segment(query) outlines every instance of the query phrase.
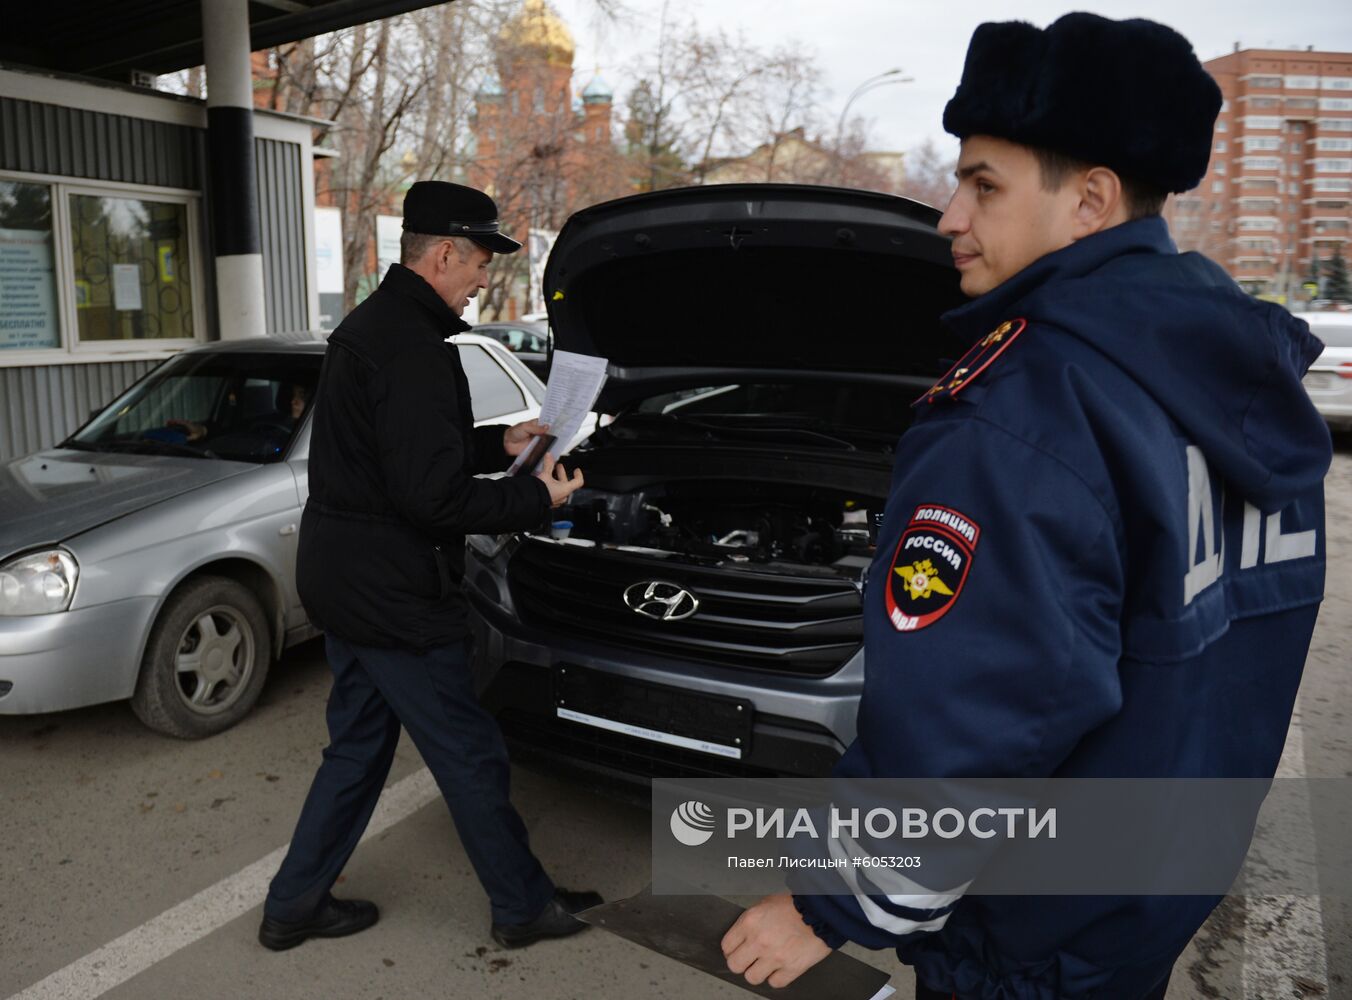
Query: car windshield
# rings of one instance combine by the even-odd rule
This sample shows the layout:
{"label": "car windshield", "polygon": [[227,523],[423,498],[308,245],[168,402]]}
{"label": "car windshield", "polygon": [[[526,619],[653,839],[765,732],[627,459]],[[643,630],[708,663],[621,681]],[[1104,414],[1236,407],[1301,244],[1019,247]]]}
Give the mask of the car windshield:
{"label": "car windshield", "polygon": [[909,423],[911,394],[895,386],[860,383],[806,381],[791,383],[750,383],[682,389],[650,397],[635,405],[616,422],[639,435],[644,425],[675,423],[703,431],[718,439],[750,439],[796,435],[804,445],[849,446],[889,450]]}
{"label": "car windshield", "polygon": [[262,463],[280,460],[309,408],[323,356],[302,354],[213,352],[192,352],[175,356],[133,385],[67,441],[63,446],[87,450],[166,454]]}
{"label": "car windshield", "polygon": [[476,328],[475,332],[493,337],[514,353],[545,353],[549,350],[547,340],[544,334],[535,330],[516,326],[495,326],[497,327]]}

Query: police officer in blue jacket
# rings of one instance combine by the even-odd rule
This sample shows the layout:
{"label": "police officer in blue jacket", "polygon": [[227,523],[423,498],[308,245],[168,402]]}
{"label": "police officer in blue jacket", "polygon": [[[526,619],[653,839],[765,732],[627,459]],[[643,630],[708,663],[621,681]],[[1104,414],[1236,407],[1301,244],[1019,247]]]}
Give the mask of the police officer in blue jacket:
{"label": "police officer in blue jacket", "polygon": [[[1211,260],[1177,252],[1159,212],[1166,193],[1190,190],[1204,177],[1221,93],[1184,38],[1161,24],[1076,13],[1042,30],[1021,22],[982,24],[972,37],[960,86],[945,110],[944,127],[962,140],[956,191],[941,221],[970,302],[944,317],[972,350],[914,405],[915,421],[903,437],[865,601],[866,678],[855,741],[837,768],[846,777],[1266,778],[1276,772],[1323,589],[1325,558],[1323,479],[1331,459],[1329,436],[1300,382],[1323,345],[1282,308],[1250,298]],[[1163,997],[1175,961],[1218,897],[964,896],[960,884],[916,895],[771,896],[747,912],[722,940],[730,968],[754,983],[787,984],[846,940],[896,950],[917,972],[917,997],[1132,1000]]]}

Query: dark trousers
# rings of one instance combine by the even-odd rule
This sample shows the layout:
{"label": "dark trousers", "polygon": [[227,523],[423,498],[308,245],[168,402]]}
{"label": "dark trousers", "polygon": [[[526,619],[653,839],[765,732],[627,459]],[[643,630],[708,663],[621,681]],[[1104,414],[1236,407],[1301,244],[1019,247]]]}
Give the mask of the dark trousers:
{"label": "dark trousers", "polygon": [[[917,976],[915,994],[915,1000],[960,1000],[955,994],[943,991],[933,990],[923,984]],[[1164,1000],[1170,976],[1166,975],[1162,982],[1145,995],[1141,1000]]]}
{"label": "dark trousers", "polygon": [[328,635],[325,646],[334,681],[326,712],[330,741],[303,808],[286,858],[271,884],[265,904],[266,916],[285,921],[304,920],[318,908],[348,861],[370,819],[389,772],[402,723],[441,789],[466,853],[490,899],[493,923],[525,923],[540,915],[555,888],[530,850],[525,825],[509,800],[509,763],[500,728],[475,695],[464,641],[422,653],[361,647]]}

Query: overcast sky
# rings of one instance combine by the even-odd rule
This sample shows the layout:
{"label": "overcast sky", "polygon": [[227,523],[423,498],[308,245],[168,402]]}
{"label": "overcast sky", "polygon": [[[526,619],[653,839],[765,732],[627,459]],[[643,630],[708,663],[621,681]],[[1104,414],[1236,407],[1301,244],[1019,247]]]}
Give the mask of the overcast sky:
{"label": "overcast sky", "polygon": [[[744,30],[748,38],[768,48],[795,39],[816,50],[829,92],[826,108],[830,116],[838,115],[852,89],[872,76],[898,66],[916,81],[872,90],[855,101],[849,113],[869,118],[877,148],[907,150],[929,137],[956,150],[956,143],[942,132],[942,108],[955,90],[972,30],[983,21],[1017,18],[1044,27],[1067,11],[1086,10],[1114,18],[1147,17],[1170,25],[1189,38],[1203,61],[1229,53],[1237,41],[1244,48],[1314,48],[1324,51],[1352,51],[1352,20],[1346,0],[1148,0],[1070,4],[1048,0],[1026,0],[1016,5],[988,0],[672,0],[672,9],[710,29]],[[596,16],[596,0],[551,0],[577,39],[577,87],[584,86],[596,64],[621,101],[633,83],[632,62],[642,51],[654,49],[662,0],[624,0],[632,16],[621,23],[602,23]]]}

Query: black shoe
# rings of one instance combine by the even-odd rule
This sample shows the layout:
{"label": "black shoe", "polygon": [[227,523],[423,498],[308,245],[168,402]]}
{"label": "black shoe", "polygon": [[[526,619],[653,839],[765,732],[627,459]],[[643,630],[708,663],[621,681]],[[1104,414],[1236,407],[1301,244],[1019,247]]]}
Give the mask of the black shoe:
{"label": "black shoe", "polygon": [[543,939],[569,936],[586,929],[588,925],[577,919],[573,914],[600,904],[604,901],[598,893],[588,891],[572,892],[562,889],[556,889],[554,895],[541,914],[533,920],[523,924],[493,924],[491,932],[493,939],[504,948],[517,948],[526,946]]}
{"label": "black shoe", "polygon": [[292,922],[281,921],[264,916],[257,936],[261,944],[274,951],[284,950],[297,946],[312,937],[336,938],[357,933],[375,924],[380,913],[374,903],[363,900],[341,900],[330,897],[309,919]]}

